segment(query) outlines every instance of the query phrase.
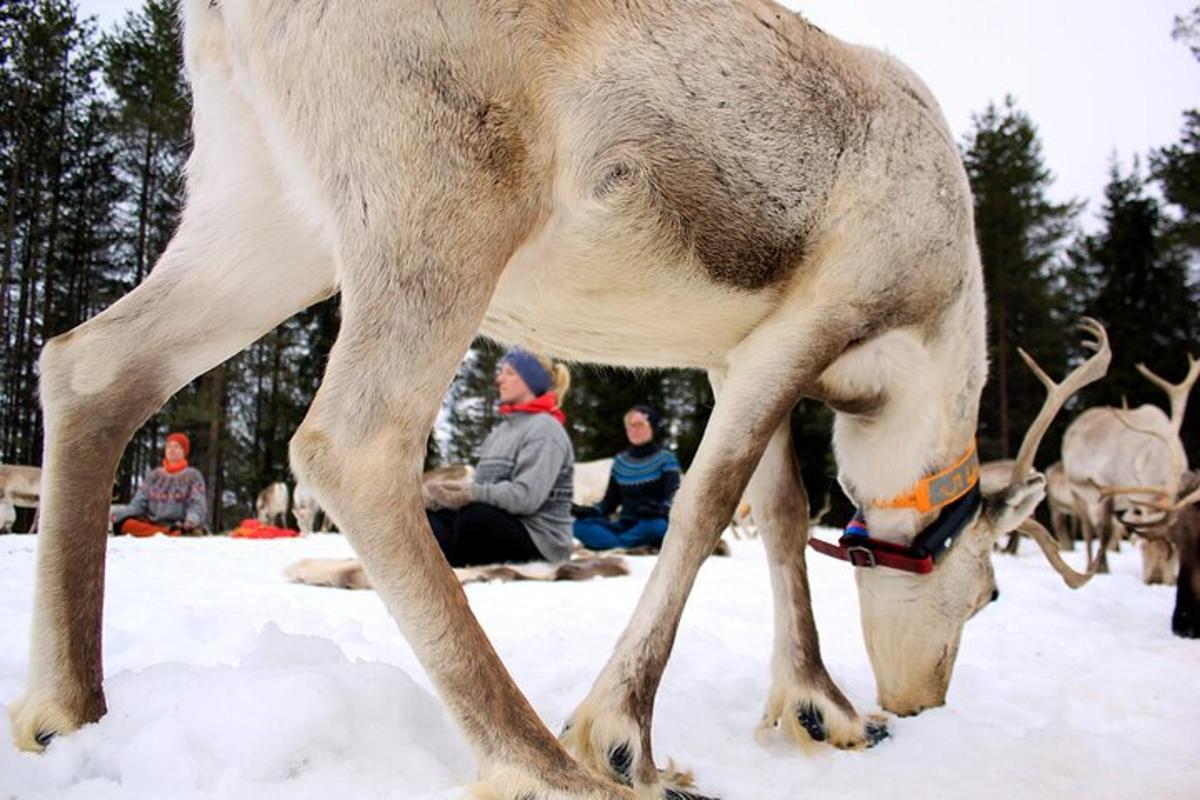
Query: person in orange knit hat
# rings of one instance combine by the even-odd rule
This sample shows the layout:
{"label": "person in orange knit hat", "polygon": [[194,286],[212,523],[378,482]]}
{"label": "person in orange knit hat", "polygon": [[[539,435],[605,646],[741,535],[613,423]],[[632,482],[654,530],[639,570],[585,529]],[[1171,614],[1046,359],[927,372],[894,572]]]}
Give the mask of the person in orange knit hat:
{"label": "person in orange knit hat", "polygon": [[205,481],[199,470],[188,465],[187,457],[190,453],[190,442],[187,436],[179,431],[167,436],[162,464],[149,472],[129,504],[112,508],[112,517],[115,533],[139,536],[151,536],[157,533],[172,535],[203,532],[207,527],[207,497]]}

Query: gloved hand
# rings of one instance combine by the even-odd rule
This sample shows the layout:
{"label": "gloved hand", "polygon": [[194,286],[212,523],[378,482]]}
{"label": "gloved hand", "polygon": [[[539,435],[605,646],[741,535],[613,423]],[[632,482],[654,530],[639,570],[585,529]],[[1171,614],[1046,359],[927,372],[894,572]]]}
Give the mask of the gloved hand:
{"label": "gloved hand", "polygon": [[641,519],[667,518],[669,514],[669,507],[662,503],[650,502],[644,502],[635,511],[635,516]]}
{"label": "gloved hand", "polygon": [[468,480],[455,480],[427,484],[427,491],[439,508],[458,509],[472,502],[472,495],[471,490],[472,482]]}
{"label": "gloved hand", "polygon": [[601,516],[600,510],[593,506],[579,505],[572,503],[571,508],[571,513],[574,518],[592,518]]}

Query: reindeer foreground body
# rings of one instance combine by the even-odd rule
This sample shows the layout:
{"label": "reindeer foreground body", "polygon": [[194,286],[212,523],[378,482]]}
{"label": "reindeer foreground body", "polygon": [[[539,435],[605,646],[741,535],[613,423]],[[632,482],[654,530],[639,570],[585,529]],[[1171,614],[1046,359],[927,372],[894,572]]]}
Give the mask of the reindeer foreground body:
{"label": "reindeer foreground body", "polygon": [[[985,372],[984,297],[968,187],[955,142],[928,91],[905,67],[882,53],[842,44],[790,12],[765,2],[420,2],[274,3],[263,0],[183,0],[184,46],[195,106],[187,201],[179,230],[146,282],[99,316],[47,344],[41,362],[46,434],[43,524],[27,693],[10,707],[16,743],[29,750],[102,715],[101,620],[108,485],[133,430],[176,390],[309,304],[341,291],[342,326],[319,391],[291,446],[292,468],[350,539],[378,591],[477,753],[486,799],[685,797],[654,765],[650,732],[654,698],[691,585],[746,488],[769,558],[776,614],[772,677],[763,725],[846,748],[867,747],[884,734],[881,722],[860,716],[827,674],[819,653],[805,569],[807,508],[788,429],[788,412],[802,396],[823,400],[836,411],[835,442],[843,488],[864,510],[873,537],[904,545],[936,519],[937,510],[879,505],[971,452]],[[420,471],[428,432],[461,356],[479,328],[494,338],[571,359],[644,367],[708,369],[718,397],[703,441],[674,503],[664,548],[626,631],[559,741],[547,730],[500,663],[430,533],[421,500]],[[884,709],[909,715],[944,702],[964,623],[993,596],[990,550],[995,537],[1021,524],[1043,496],[1043,478],[1029,468],[1048,419],[1038,421],[1005,489],[966,520],[956,543],[930,575],[856,569],[868,651]],[[1045,413],[1104,370],[1104,352],[1052,394]],[[164,324],[179,306],[199,312]]]}

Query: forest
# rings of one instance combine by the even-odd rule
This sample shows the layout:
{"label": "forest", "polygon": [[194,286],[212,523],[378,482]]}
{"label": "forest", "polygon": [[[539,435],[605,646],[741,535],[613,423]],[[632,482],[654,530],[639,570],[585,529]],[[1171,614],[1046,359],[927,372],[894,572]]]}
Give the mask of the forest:
{"label": "forest", "polygon": [[[184,201],[184,171],[189,149],[190,106],[172,0],[149,0],[106,31],[68,0],[5,0],[0,12],[0,464],[41,464],[42,422],[38,399],[38,356],[45,343],[107,307],[146,277],[172,236]],[[1012,457],[1042,400],[1043,389],[1015,352],[1024,347],[1049,373],[1061,373],[1081,358],[1073,325],[1083,314],[1102,320],[1114,345],[1110,376],[1074,400],[1075,411],[1091,405],[1166,404],[1166,397],[1135,370],[1139,362],[1173,382],[1186,372],[1189,353],[1199,356],[1200,109],[1181,109],[1179,137],[1126,163],[1112,159],[1103,199],[1094,207],[1049,199],[1055,175],[1043,155],[1037,124],[1012,96],[983,103],[959,145],[975,197],[976,224],[988,295],[990,373],[980,409],[979,446],[983,460]],[[319,384],[327,353],[339,330],[336,297],[298,314],[236,357],[192,382],[139,430],[122,459],[113,489],[114,499],[127,499],[148,469],[158,464],[167,432],[182,430],[192,439],[191,461],[208,479],[213,529],[226,530],[253,512],[255,494],[271,481],[290,481],[286,448]],[[664,421],[662,435],[688,466],[714,402],[704,373],[685,371],[630,371],[572,364],[573,385],[564,405],[578,461],[610,456],[624,445],[620,414],[636,402],[659,408]],[[500,347],[481,338],[473,344],[448,392],[428,449],[429,466],[470,460],[497,415],[492,379]],[[830,493],[840,498],[830,446],[831,413],[819,404],[804,401],[793,411],[796,446],[814,507]],[[1164,32],[1164,46],[1189,47],[1200,62],[1199,6]],[[1182,432],[1188,451],[1198,452],[1200,425],[1194,398]],[[1074,414],[1064,412],[1049,436],[1038,464],[1054,462],[1062,429]],[[1196,74],[1162,78],[1195,81]]]}

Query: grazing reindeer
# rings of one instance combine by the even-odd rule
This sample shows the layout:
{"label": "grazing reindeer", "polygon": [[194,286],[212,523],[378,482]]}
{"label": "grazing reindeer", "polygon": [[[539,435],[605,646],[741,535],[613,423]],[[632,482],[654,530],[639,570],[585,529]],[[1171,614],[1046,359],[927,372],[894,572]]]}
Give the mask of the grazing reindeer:
{"label": "grazing reindeer", "polygon": [[1174,563],[1159,563],[1174,558],[1164,537],[1168,522],[1164,513],[1149,501],[1174,502],[1188,461],[1180,435],[1189,393],[1200,376],[1200,361],[1189,356],[1189,372],[1179,384],[1170,384],[1139,363],[1138,370],[1168,395],[1171,411],[1169,416],[1156,406],[1147,404],[1131,409],[1103,407],[1088,408],[1071,423],[1064,434],[1062,449],[1063,464],[1088,541],[1098,534],[1102,573],[1107,571],[1106,551],[1118,526],[1138,529],[1143,535],[1144,577],[1147,582],[1170,582],[1175,574]]}
{"label": "grazing reindeer", "polygon": [[287,484],[283,482],[273,482],[258,493],[256,500],[256,516],[259,522],[266,524],[274,524],[278,523],[280,527],[286,527],[287,521],[287,515],[290,499]]}
{"label": "grazing reindeer", "polygon": [[[15,742],[30,750],[105,714],[100,647],[108,489],[123,447],[139,425],[176,390],[309,304],[341,291],[342,325],[318,394],[290,445],[293,469],[351,540],[375,586],[476,752],[484,782],[475,797],[549,800],[683,796],[654,766],[650,734],[654,700],[690,588],[746,487],[768,555],[777,617],[767,720],[846,749],[873,744],[884,729],[858,714],[829,676],[820,658],[806,575],[807,505],[791,443],[788,412],[804,396],[824,401],[837,412],[834,435],[842,486],[862,508],[873,539],[901,549],[938,524],[940,506],[926,492],[899,506],[889,501],[952,466],[969,466],[986,366],[983,286],[967,182],[955,141],[930,93],[907,68],[883,53],[844,44],[784,9],[764,1],[615,3],[528,0],[301,3],[260,0],[182,0],[184,51],[195,104],[187,202],[177,233],[146,281],[108,310],[46,345],[40,361],[46,431],[43,521],[27,692],[10,707]],[[634,366],[707,368],[718,397],[703,440],[674,505],[662,554],[612,656],[559,741],[546,729],[498,659],[428,529],[419,485],[426,438],[462,354],[479,328],[494,338],[572,359]],[[991,542],[1025,521],[1045,490],[1030,457],[1018,459],[1009,488],[956,522],[957,542],[926,575],[862,566],[856,574],[869,653],[884,709],[909,715],[944,702],[964,622],[991,598]],[[1082,381],[1103,372],[1106,350],[1056,391],[1049,413]],[[180,323],[168,309],[199,309]]]}
{"label": "grazing reindeer", "polygon": [[[33,466],[13,465],[0,465],[0,531],[10,531],[16,520],[16,508],[21,507],[38,509],[40,499],[41,469]],[[31,530],[38,530],[38,514],[36,510]]]}
{"label": "grazing reindeer", "polygon": [[[1073,550],[1077,518],[1074,513],[1074,500],[1070,493],[1061,462],[1057,462],[1046,470],[1046,497],[1054,536],[1062,550]],[[1003,459],[984,463],[980,468],[980,487],[985,498],[1008,488],[1014,459]],[[1002,552],[1016,555],[1019,545],[1020,531],[1013,531]]]}
{"label": "grazing reindeer", "polygon": [[1053,532],[1062,549],[1073,550],[1077,539],[1081,531],[1081,523],[1063,464],[1060,460],[1046,470],[1046,496]]}
{"label": "grazing reindeer", "polygon": [[292,496],[292,513],[296,520],[299,530],[306,534],[318,529],[319,519],[322,512],[317,498],[306,486],[298,482],[295,486]]}

